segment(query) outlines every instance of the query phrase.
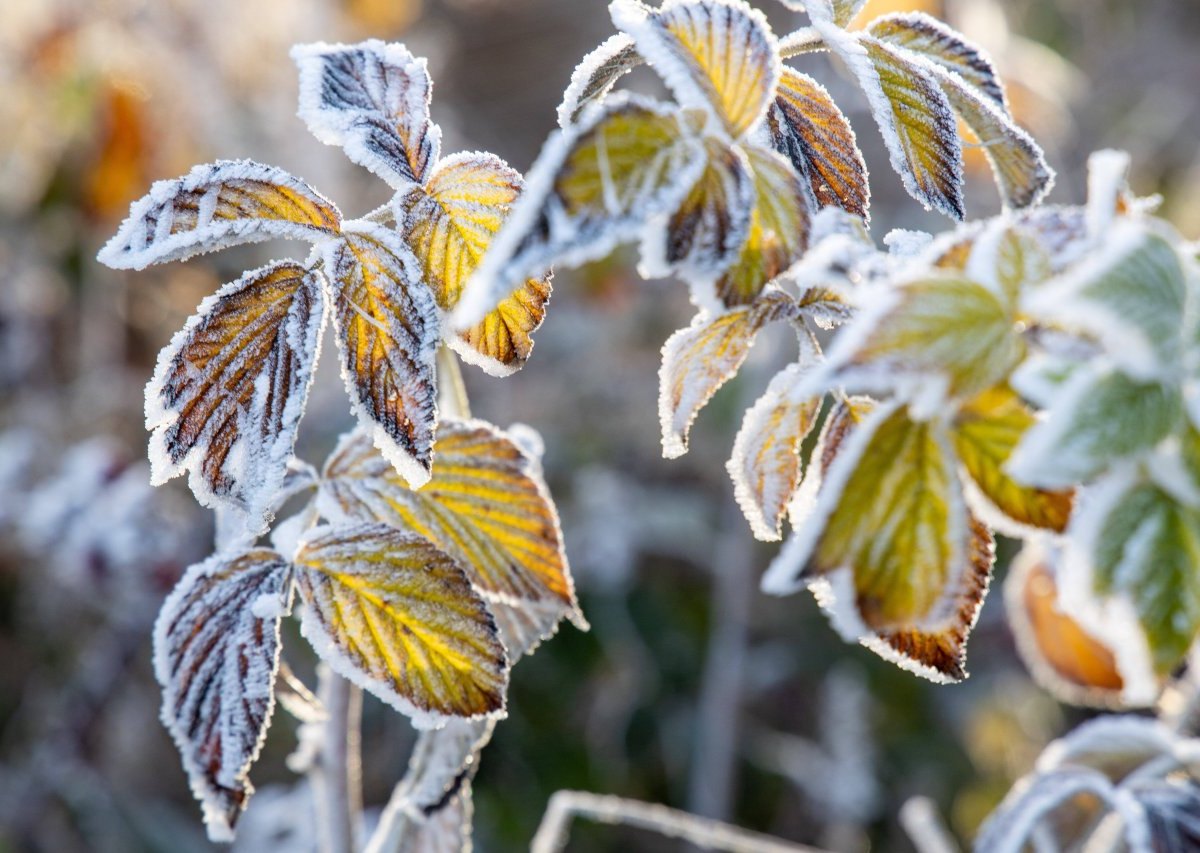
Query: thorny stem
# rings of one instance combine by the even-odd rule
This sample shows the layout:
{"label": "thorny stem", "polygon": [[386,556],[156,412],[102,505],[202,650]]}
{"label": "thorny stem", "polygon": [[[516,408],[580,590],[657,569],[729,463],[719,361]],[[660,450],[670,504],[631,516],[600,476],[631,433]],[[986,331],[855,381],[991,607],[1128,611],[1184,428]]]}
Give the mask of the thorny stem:
{"label": "thorny stem", "polygon": [[558,853],[566,844],[571,820],[580,817],[607,824],[631,826],[694,844],[704,849],[737,853],[824,853],[818,849],[788,842],[660,805],[586,792],[564,790],[553,794],[531,846],[531,853]]}
{"label": "thorny stem", "polygon": [[354,853],[358,848],[357,827],[362,811],[361,786],[361,689],[335,673],[325,664],[318,669],[318,694],[327,715],[320,750],[310,771],[316,805],[317,840],[320,853]]}

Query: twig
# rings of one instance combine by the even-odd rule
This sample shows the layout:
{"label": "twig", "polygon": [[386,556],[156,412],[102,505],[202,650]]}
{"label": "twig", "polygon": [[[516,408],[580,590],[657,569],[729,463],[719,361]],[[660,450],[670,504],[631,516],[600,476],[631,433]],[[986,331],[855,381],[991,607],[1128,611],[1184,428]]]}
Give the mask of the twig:
{"label": "twig", "polygon": [[531,846],[531,853],[558,853],[566,844],[570,822],[577,816],[605,824],[631,826],[689,842],[705,849],[735,853],[825,853],[815,848],[799,845],[660,805],[606,795],[564,790],[553,794]]}
{"label": "twig", "polygon": [[960,849],[943,822],[933,801],[926,797],[913,797],[905,802],[901,809],[899,817],[902,825],[919,853],[960,853]]}
{"label": "twig", "polygon": [[456,354],[448,347],[444,345],[439,347],[437,357],[437,365],[439,385],[439,407],[444,415],[468,420],[471,416],[469,399]]}
{"label": "twig", "polygon": [[827,49],[823,38],[813,27],[806,27],[792,33],[780,40],[779,44],[780,56],[785,59],[804,54],[823,51]]}
{"label": "twig", "polygon": [[323,853],[355,853],[358,847],[357,824],[362,811],[360,754],[361,690],[333,672],[327,665],[318,668],[318,695],[327,715],[324,725],[320,751],[309,772],[314,792],[319,850]]}

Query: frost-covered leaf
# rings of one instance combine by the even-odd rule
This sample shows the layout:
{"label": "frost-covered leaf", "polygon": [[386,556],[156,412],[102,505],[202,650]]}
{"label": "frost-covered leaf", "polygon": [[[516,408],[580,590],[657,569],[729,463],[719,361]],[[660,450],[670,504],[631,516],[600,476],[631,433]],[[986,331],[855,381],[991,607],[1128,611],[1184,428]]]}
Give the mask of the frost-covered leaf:
{"label": "frost-covered leaf", "polygon": [[326,271],[331,281],[330,299],[342,360],[342,374],[355,411],[385,458],[395,466],[411,486],[417,487],[428,480],[437,418],[435,375],[436,349],[441,336],[439,313],[433,294],[423,282],[420,264],[395,234],[380,227],[359,222],[325,250]]}
{"label": "frost-covered leaf", "polygon": [[99,253],[98,260],[114,269],[141,269],[155,263],[184,259],[200,253],[276,238],[319,241],[339,232],[342,220],[336,207],[304,182],[281,169],[246,160],[224,161],[198,166],[182,178],[156,182],[146,196],[132,205],[129,216]]}
{"label": "frost-covered leaf", "polygon": [[659,406],[664,456],[676,459],[687,451],[687,433],[700,410],[724,383],[734,376],[745,360],[757,334],[768,323],[796,315],[795,301],[781,291],[771,291],[749,306],[738,307],[715,317],[703,312],[695,317],[691,325],[674,333],[664,345],[660,375]]}
{"label": "frost-covered leaf", "polygon": [[932,67],[930,72],[940,85],[950,104],[976,136],[991,167],[1005,206],[1017,209],[1028,208],[1041,202],[1053,187],[1055,174],[1046,161],[1044,152],[1027,132],[1021,128],[998,106],[964,82],[958,76],[939,67]]}
{"label": "frost-covered leaf", "polygon": [[649,275],[664,277],[673,271],[687,277],[712,278],[726,270],[738,256],[749,234],[756,197],[755,184],[747,157],[737,145],[727,145],[712,136],[703,140],[707,157],[704,171],[679,206],[669,217],[666,229],[656,229],[643,240],[643,268]]}
{"label": "frost-covered leaf", "polygon": [[333,669],[412,718],[420,728],[435,727],[450,718],[475,718],[503,712],[509,667],[491,615],[458,562],[421,536],[378,523],[334,528],[317,528],[305,537],[295,559],[297,585],[304,600],[301,631]]}
{"label": "frost-covered leaf", "polygon": [[811,78],[785,66],[768,117],[768,124],[775,149],[788,158],[797,171],[809,182],[816,205],[820,207],[835,205],[866,220],[869,216],[870,191],[865,163],[852,128],[825,88]]}
{"label": "frost-covered leaf", "polygon": [[603,100],[621,77],[645,61],[639,52],[632,38],[624,33],[612,36],[584,57],[575,69],[558,110],[558,124],[563,129],[578,121],[587,105]]}
{"label": "frost-covered leaf", "polygon": [[156,676],[163,689],[162,719],[179,748],[194,795],[202,804],[210,838],[216,841],[232,840],[234,826],[254,789],[248,779],[249,769],[259,754],[273,710],[273,686],[279,663],[279,622],[286,605],[289,565],[272,550],[252,550],[233,555],[217,555],[189,569],[162,607],[154,630],[154,663]]}
{"label": "frost-covered leaf", "polygon": [[870,34],[883,42],[917,53],[933,63],[957,75],[967,84],[1007,114],[1008,109],[1003,86],[992,61],[983,49],[967,40],[963,35],[929,15],[917,12],[884,15],[873,20],[867,29]]}
{"label": "frost-covered leaf", "polygon": [[1018,650],[1027,668],[1040,685],[1061,701],[1079,705],[1111,707],[1120,705],[1124,682],[1112,651],[1101,638],[1089,633],[1077,620],[1061,610],[1056,561],[1051,550],[1036,542],[1027,542],[1009,570],[1005,583],[1005,608]]}
{"label": "frost-covered leaf", "polygon": [[445,420],[440,427],[431,480],[421,489],[411,491],[360,430],[347,435],[327,462],[322,481],[322,507],[327,516],[379,521],[424,536],[457,559],[480,591],[509,600],[556,601],[561,605],[559,616],[576,611],[574,591],[563,547],[557,514],[537,464],[508,434],[482,421]]}
{"label": "frost-covered leaf", "polygon": [[794,10],[808,13],[818,20],[834,22],[839,27],[846,27],[851,24],[869,0],[780,0],[787,7]]}
{"label": "frost-covered leaf", "polygon": [[999,386],[984,392],[961,407],[955,416],[952,429],[955,451],[965,470],[986,503],[976,510],[1000,529],[1012,528],[994,517],[993,508],[1019,525],[1061,532],[1065,530],[1072,508],[1073,494],[1071,490],[1052,491],[1019,484],[1009,477],[1003,468],[1024,434],[1037,422],[1035,416],[1009,387]]}
{"label": "frost-covered leaf", "polygon": [[[404,238],[422,264],[426,283],[432,290],[440,308],[449,311],[457,305],[466,282],[474,272],[524,186],[520,175],[497,156],[481,153],[465,153],[441,160],[424,187],[415,189],[397,200],[397,220],[402,223]],[[477,364],[493,375],[508,375],[522,366],[533,348],[532,333],[543,320],[551,289],[548,276],[528,279],[475,326],[449,338],[450,344],[466,361]]]}
{"label": "frost-covered leaf", "polygon": [[793,537],[763,579],[766,592],[787,594],[807,582],[845,639],[860,642],[888,659],[939,682],[964,679],[965,646],[987,588],[994,555],[991,535],[966,510],[949,437],[942,422],[917,422],[901,407],[886,404],[865,414],[865,406],[842,406],[831,415],[815,455],[821,465],[810,465],[801,491],[815,493],[815,503],[798,508]]}
{"label": "frost-covered leaf", "polygon": [[152,482],[159,484],[190,469],[192,491],[205,506],[229,505],[244,513],[249,532],[259,534],[267,527],[293,451],[298,422],[303,413],[324,323],[324,300],[320,276],[293,262],[277,262],[248,273],[204,301],[197,312],[160,355],[157,370],[147,389],[146,423],[153,431],[151,442]]}
{"label": "frost-covered leaf", "polygon": [[734,443],[732,455],[726,467],[733,479],[737,500],[758,539],[772,542],[780,538],[782,521],[788,503],[799,484],[802,472],[801,445],[815,424],[821,407],[821,397],[799,396],[795,393],[800,381],[802,367],[791,365],[773,378],[766,392],[747,412]]}
{"label": "frost-covered leaf", "polygon": [[299,115],[319,141],[342,147],[350,160],[369,169],[397,190],[406,190],[414,183],[422,183],[439,157],[441,131],[428,117],[432,84],[424,59],[415,58],[403,45],[370,40],[354,45],[311,44],[294,46],[291,54],[298,67],[300,83]]}
{"label": "frost-covered leaf", "polygon": [[[1017,331],[1012,308],[988,288],[969,279],[947,274],[904,282],[879,297],[871,309],[860,316],[849,335],[844,336],[829,353],[829,366],[848,388],[859,391],[901,394],[934,405],[942,394],[955,398],[974,395],[1003,381],[1024,356],[1024,344]],[[923,379],[918,383],[901,386],[900,378]]]}
{"label": "frost-covered leaf", "polygon": [[973,279],[991,287],[996,294],[1014,305],[1019,304],[1020,295],[1026,290],[1041,284],[1051,277],[1053,269],[1050,253],[1031,228],[1001,219],[987,229],[975,240],[964,268]]}
{"label": "frost-covered leaf", "polygon": [[[501,639],[507,651],[510,663],[514,665],[522,657],[533,653],[543,642],[556,634],[566,611],[561,602],[556,599],[545,599],[537,601],[523,600],[513,601],[509,596],[484,594],[484,598],[493,615]],[[583,630],[587,627],[578,610],[571,616],[574,623]]]}
{"label": "frost-covered leaf", "polygon": [[956,122],[949,102],[929,65],[867,35],[852,35],[825,27],[822,32],[831,48],[848,64],[866,94],[872,114],[882,134],[893,167],[901,177],[908,193],[928,209],[933,208],[959,221],[964,218],[962,149]]}
{"label": "frost-covered leaf", "polygon": [[708,109],[732,138],[739,139],[762,119],[778,79],[781,65],[776,40],[762,14],[741,0],[671,0],[658,10],[635,0],[613,0],[609,9],[616,27],[633,37],[639,51],[657,71],[684,106]]}
{"label": "frost-covered leaf", "polygon": [[1164,237],[1138,223],[1128,222],[1113,227],[1099,247],[1059,279],[1030,293],[1023,306],[1036,319],[1060,323],[1070,329],[1091,333],[1108,351],[1115,362],[1137,378],[1150,379],[1168,375],[1180,357],[1187,286],[1182,264],[1174,247]]}
{"label": "frost-covered leaf", "polygon": [[1130,601],[1147,639],[1155,673],[1166,676],[1181,662],[1200,631],[1200,511],[1181,504],[1156,485],[1134,480],[1125,487],[1103,491],[1081,509],[1081,518],[1070,529],[1078,548],[1091,559],[1095,593],[1102,597],[1121,596]]}
{"label": "frost-covered leaf", "polygon": [[528,174],[526,190],[512,207],[511,214],[468,284],[453,319],[456,328],[471,327],[529,278],[540,275],[555,264],[576,265],[605,255],[617,244],[635,239],[653,217],[675,210],[703,171],[706,158],[697,134],[702,116],[623,93],[608,100],[601,108],[588,111],[580,122],[553,136]]}
{"label": "frost-covered leaf", "polygon": [[1029,429],[1008,463],[1008,473],[1019,482],[1048,489],[1062,489],[1093,480],[1118,461],[1146,454],[1180,425],[1183,407],[1179,391],[1175,386],[1152,382],[1144,383],[1103,365],[1090,365],[1075,371],[1062,387],[1050,407],[1047,417]]}
{"label": "frost-covered leaf", "polygon": [[793,266],[807,249],[810,225],[810,215],[807,191],[802,179],[783,156],[771,150],[750,146],[745,149],[754,178],[755,199],[748,235],[734,264],[715,284],[716,296],[724,306],[747,305],[760,294],[765,286]]}
{"label": "frost-covered leaf", "polygon": [[1151,849],[1165,853],[1183,853],[1200,849],[1200,786],[1194,778],[1165,778],[1132,786],[1132,793],[1145,811]]}
{"label": "frost-covered leaf", "polygon": [[[1046,824],[1051,813],[1065,806],[1082,809],[1086,818],[1095,819],[1101,811],[1112,803],[1116,796],[1113,784],[1102,774],[1092,769],[1071,767],[1035,775],[1019,782],[983,825],[975,842],[975,853],[1021,853],[1034,843],[1032,839]],[[1052,850],[1059,846],[1058,840],[1051,836]]]}

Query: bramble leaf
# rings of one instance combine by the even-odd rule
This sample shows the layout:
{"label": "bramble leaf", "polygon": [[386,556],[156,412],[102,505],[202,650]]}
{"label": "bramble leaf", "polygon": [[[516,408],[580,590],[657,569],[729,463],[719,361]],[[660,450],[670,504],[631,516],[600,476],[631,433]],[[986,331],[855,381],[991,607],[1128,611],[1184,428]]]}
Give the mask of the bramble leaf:
{"label": "bramble leaf", "polygon": [[586,55],[575,68],[557,113],[559,126],[564,129],[579,120],[586,108],[593,103],[602,101],[621,77],[645,61],[638,51],[633,39],[626,34],[621,33],[611,37]]}
{"label": "bramble leaf", "polygon": [[959,76],[965,83],[1008,115],[1008,107],[1003,86],[991,59],[980,47],[970,42],[960,33],[931,16],[920,12],[886,14],[873,20],[867,29],[870,35],[893,46],[916,53],[938,66]]}
{"label": "bramble leaf", "polygon": [[778,80],[781,65],[776,41],[763,15],[741,0],[675,0],[656,10],[634,0],[613,0],[609,9],[616,28],[632,36],[639,51],[659,73],[683,106],[707,109],[734,140],[739,139],[762,119]]}
{"label": "bramble leaf", "polygon": [[397,190],[406,190],[414,183],[423,183],[439,156],[441,131],[428,117],[432,85],[424,59],[415,58],[403,45],[370,40],[353,45],[308,44],[294,47],[291,54],[298,67],[300,82],[299,116],[321,142],[342,147],[349,159],[376,174]]}
{"label": "bramble leaf", "polygon": [[965,644],[987,589],[994,553],[990,532],[967,513],[948,436],[942,423],[913,421],[904,408],[887,404],[864,415],[861,408],[840,407],[830,417],[815,456],[822,471],[811,465],[807,477],[818,477],[815,504],[793,522],[797,530],[763,581],[764,590],[782,595],[806,580],[844,638],[861,642],[879,654],[938,682],[964,679]]}
{"label": "bramble leaf", "polygon": [[1156,383],[1142,383],[1104,365],[1090,365],[1076,370],[1058,393],[1045,419],[1029,429],[1008,463],[1007,470],[1014,479],[1027,485],[1050,489],[1062,489],[1093,480],[1118,461],[1145,455],[1179,425],[1184,407],[1177,387]]}
{"label": "bramble leaf", "polygon": [[746,154],[737,145],[727,145],[712,137],[704,139],[706,158],[705,169],[675,212],[669,217],[665,231],[656,229],[643,240],[643,264],[648,275],[665,276],[673,271],[699,278],[711,278],[725,271],[738,256],[749,234],[756,197],[754,180]]}
{"label": "bramble leaf", "polygon": [[947,274],[902,283],[857,320],[854,335],[830,351],[829,364],[849,390],[888,392],[904,390],[897,381],[899,377],[929,379],[909,392],[934,402],[938,391],[952,398],[972,396],[1005,380],[1024,355],[1024,345],[1016,330],[1013,312],[990,289],[968,279]]}
{"label": "bramble leaf", "polygon": [[1175,248],[1162,236],[1137,223],[1123,223],[1113,227],[1101,246],[1058,280],[1030,293],[1023,306],[1032,316],[1092,334],[1109,352],[1114,361],[1133,376],[1146,380],[1165,376],[1179,359],[1183,343],[1183,317],[1188,290],[1182,265]]}
{"label": "bramble leaf", "polygon": [[419,534],[454,557],[482,593],[508,600],[553,601],[561,605],[558,615],[575,614],[576,602],[562,542],[557,514],[537,465],[506,433],[484,422],[447,419],[440,426],[431,480],[421,489],[411,491],[360,430],[346,435],[326,464],[321,487],[321,506],[326,515],[360,521],[378,521]]}
{"label": "bramble leaf", "polygon": [[283,483],[312,378],[324,322],[324,302],[320,275],[286,260],[250,272],[209,297],[160,355],[155,374],[147,389],[147,426],[153,430],[150,449],[153,484],[160,484],[190,469],[192,489],[201,503],[212,508],[225,503],[245,513],[249,532],[257,534],[265,531],[276,495]]}
{"label": "bramble leaf", "polygon": [[[751,146],[745,149],[754,179],[755,198],[748,235],[733,266],[715,282],[716,296],[724,306],[746,305],[754,301],[766,285],[793,266],[807,249],[811,221],[807,192],[802,180],[787,160],[774,151]],[[702,304],[708,300],[703,294],[699,300]]]}
{"label": "bramble leaf", "polygon": [[1183,659],[1200,631],[1200,511],[1183,505],[1151,483],[1133,482],[1128,488],[1084,508],[1085,515],[1078,524],[1079,547],[1089,552],[1093,567],[1095,592],[1103,597],[1119,595],[1130,599],[1148,642],[1154,671],[1161,676],[1167,676]]}
{"label": "bramble leaf", "polygon": [[927,65],[921,61],[913,61],[902,51],[864,34],[849,34],[820,20],[817,4],[811,4],[815,23],[829,47],[847,63],[866,94],[869,106],[889,152],[891,163],[910,195],[928,209],[935,209],[957,220],[964,219],[962,150],[956,122],[948,100]]}
{"label": "bramble leaf", "polygon": [[773,378],[764,395],[747,411],[737,436],[727,468],[734,483],[737,500],[758,539],[765,541],[775,541],[781,538],[781,524],[787,505],[799,484],[802,472],[801,444],[815,425],[821,406],[821,397],[797,396],[796,391],[804,368],[792,364]]}
{"label": "bramble leaf", "polygon": [[[1008,477],[1004,467],[1021,438],[1036,422],[1035,416],[1009,388],[999,386],[984,392],[961,407],[955,416],[952,428],[955,451],[965,470],[986,501],[1005,516],[1021,525],[1061,532],[1065,530],[1073,504],[1072,490],[1050,491],[1020,484]],[[993,515],[981,507],[977,511],[991,522]],[[993,524],[1004,530],[1005,524]]]}
{"label": "bramble leaf", "polygon": [[274,238],[320,241],[340,231],[342,217],[335,206],[301,180],[282,170],[245,159],[197,166],[180,179],[156,182],[147,195],[131,206],[130,214],[96,258],[113,269],[143,269],[151,264],[184,259],[198,254]]}
{"label": "bramble leaf", "polygon": [[437,418],[435,375],[436,349],[441,336],[438,310],[433,294],[423,282],[419,263],[395,233],[362,221],[346,231],[341,240],[325,248],[326,269],[332,283],[330,297],[343,363],[343,378],[359,421],[370,431],[376,446],[412,486],[419,486],[428,480]]}
{"label": "bramble leaf", "polygon": [[[423,266],[425,282],[432,290],[440,308],[449,311],[457,305],[466,282],[474,272],[524,186],[520,175],[502,160],[490,154],[468,153],[447,158],[438,163],[425,187],[415,189],[397,200],[397,219],[402,225],[404,238]],[[467,361],[478,365],[492,375],[508,375],[522,367],[533,347],[531,334],[542,322],[550,292],[549,276],[528,279],[523,287],[514,292],[471,329],[448,338],[451,346]]]}
{"label": "bramble leaf", "polygon": [[825,88],[811,78],[785,66],[768,117],[774,149],[788,158],[797,171],[809,182],[816,208],[835,205],[868,221],[870,192],[865,163],[852,128]]}
{"label": "bramble leaf", "polygon": [[491,615],[458,563],[423,537],[377,523],[347,527],[317,529],[306,535],[295,558],[297,585],[305,603],[301,620],[302,632],[333,669],[410,717],[419,728],[432,728],[451,718],[474,718],[502,713],[509,667]]}
{"label": "bramble leaf", "polygon": [[472,326],[529,278],[543,273],[556,263],[577,264],[603,256],[619,243],[635,239],[654,216],[675,211],[703,170],[705,162],[695,112],[679,113],[673,108],[623,93],[608,100],[600,109],[588,112],[583,122],[558,133],[548,144],[527,176],[527,187],[468,284],[452,320],[457,329]]}
{"label": "bramble leaf", "polygon": [[1060,593],[1055,562],[1046,549],[1034,543],[1027,543],[1010,568],[1005,584],[1006,611],[1018,650],[1027,668],[1039,684],[1060,700],[1073,704],[1106,707],[1120,705],[1124,682],[1111,649],[1099,638],[1091,634],[1075,619],[1061,610],[1059,601]]}
{"label": "bramble leaf", "polygon": [[1026,225],[1009,223],[1002,219],[987,229],[974,242],[965,269],[972,278],[992,288],[993,292],[1012,305],[1017,305],[1023,292],[1048,280],[1053,274],[1051,255],[1040,239],[1038,233]]}
{"label": "bramble leaf", "polygon": [[232,555],[217,555],[189,569],[161,608],[154,630],[154,663],[156,677],[163,689],[162,719],[179,749],[194,794],[201,803],[210,838],[215,841],[232,841],[234,825],[255,789],[246,777],[263,744],[273,709],[273,687],[279,664],[280,618],[287,605],[288,564],[275,552],[259,549]]}
{"label": "bramble leaf", "polygon": [[752,305],[739,307],[714,317],[703,312],[695,317],[691,325],[674,333],[664,345],[660,376],[659,407],[664,456],[675,459],[686,453],[688,432],[698,413],[722,385],[735,375],[747,356],[757,333],[768,323],[795,316],[797,309],[793,299],[781,291],[770,291]]}

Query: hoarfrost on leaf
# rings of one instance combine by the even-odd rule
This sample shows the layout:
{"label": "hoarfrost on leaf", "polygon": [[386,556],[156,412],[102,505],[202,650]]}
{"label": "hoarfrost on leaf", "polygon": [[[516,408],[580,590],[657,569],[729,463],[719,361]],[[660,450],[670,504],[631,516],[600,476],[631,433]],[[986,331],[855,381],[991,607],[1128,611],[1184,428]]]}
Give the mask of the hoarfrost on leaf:
{"label": "hoarfrost on leaf", "polygon": [[273,687],[279,663],[279,612],[264,616],[254,604],[265,596],[283,600],[290,566],[275,551],[254,550],[232,555],[217,555],[190,568],[162,607],[154,632],[154,671],[163,691],[162,719],[178,746],[195,796],[201,801],[209,834],[214,841],[231,841],[233,828],[254,789],[246,775],[261,749],[273,708]]}
{"label": "hoarfrost on leaf", "polygon": [[623,32],[609,38],[585,56],[573,71],[570,83],[564,93],[562,102],[558,108],[558,123],[563,130],[578,120],[587,106],[592,103],[602,101],[608,94],[619,79],[644,61],[631,37]]}

